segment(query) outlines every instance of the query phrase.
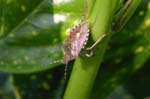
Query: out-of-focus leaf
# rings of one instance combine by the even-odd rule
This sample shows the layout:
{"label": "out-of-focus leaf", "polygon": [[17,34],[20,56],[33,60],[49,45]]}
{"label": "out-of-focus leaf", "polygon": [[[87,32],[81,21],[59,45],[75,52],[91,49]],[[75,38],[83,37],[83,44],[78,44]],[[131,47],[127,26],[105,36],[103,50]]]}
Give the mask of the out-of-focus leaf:
{"label": "out-of-focus leaf", "polygon": [[43,99],[41,98],[50,99],[61,99],[57,97],[61,97],[62,94],[64,89],[64,81],[61,80],[62,76],[59,76],[64,72],[61,72],[62,68],[58,68],[58,67],[52,70],[49,70],[39,73],[26,74],[22,74],[18,75],[18,74],[13,75],[14,92],[15,92],[16,99],[19,99],[20,96],[22,99]]}
{"label": "out-of-focus leaf", "polygon": [[[23,1],[17,0],[2,0],[0,4],[3,6],[0,6],[2,10],[1,16],[0,37],[1,35],[0,42],[0,71],[4,72],[15,73],[23,73],[36,72],[48,69],[56,66],[62,63],[55,64],[51,64],[49,63],[53,61],[62,59],[62,55],[61,46],[63,40],[66,35],[66,30],[71,26],[72,22],[80,17],[80,19],[82,14],[83,8],[83,1],[79,1],[79,3],[75,2],[71,0],[60,2],[57,0],[51,1],[53,0],[37,0],[39,1],[31,0],[27,0]],[[80,7],[80,10],[77,10],[76,7]],[[67,7],[67,9],[61,9],[64,8]]]}
{"label": "out-of-focus leaf", "polygon": [[0,0],[0,38],[5,36],[10,32],[25,18],[36,8],[36,6],[40,4],[41,0],[36,0],[36,2],[33,0]]}
{"label": "out-of-focus leaf", "polygon": [[133,75],[137,72],[144,66],[149,66],[149,64],[145,64],[148,60],[150,57],[150,13],[150,9],[148,5],[150,4],[150,2],[147,0],[146,4],[143,0],[143,2],[134,15],[129,21],[128,23],[121,32],[118,33],[113,35],[111,40],[110,45],[105,55],[104,61],[100,70],[99,75],[97,78],[96,83],[94,87],[93,92],[91,97],[95,97],[93,98],[95,99],[103,98],[102,99],[108,98],[110,93],[118,86],[125,82],[127,79],[128,78]]}
{"label": "out-of-focus leaf", "polygon": [[10,75],[8,74],[0,73],[0,99],[14,99],[13,88],[12,82],[11,84],[9,77],[10,79]]}

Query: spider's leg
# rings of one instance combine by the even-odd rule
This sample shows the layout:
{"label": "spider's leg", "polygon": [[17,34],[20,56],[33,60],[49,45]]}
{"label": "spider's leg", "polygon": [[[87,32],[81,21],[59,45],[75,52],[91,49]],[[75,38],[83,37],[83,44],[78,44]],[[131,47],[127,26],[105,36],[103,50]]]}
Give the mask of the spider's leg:
{"label": "spider's leg", "polygon": [[85,55],[88,57],[91,57],[93,55],[93,51],[94,47],[102,41],[103,41],[103,39],[109,34],[104,33],[106,34],[104,34],[98,38],[98,40],[91,46],[85,49],[89,52]]}
{"label": "spider's leg", "polygon": [[89,6],[88,8],[89,2],[88,0],[85,0],[85,4],[84,13],[84,18],[87,19],[88,18],[88,14]]}
{"label": "spider's leg", "polygon": [[[126,23],[131,16],[132,14],[130,13],[133,13],[134,10],[133,5],[135,7],[133,3],[133,0],[126,0],[125,5],[124,3],[123,7],[121,7],[119,11],[115,14],[114,19],[115,19],[112,25],[112,32],[114,32],[115,33],[120,31]],[[130,10],[132,8],[133,8],[131,12]]]}

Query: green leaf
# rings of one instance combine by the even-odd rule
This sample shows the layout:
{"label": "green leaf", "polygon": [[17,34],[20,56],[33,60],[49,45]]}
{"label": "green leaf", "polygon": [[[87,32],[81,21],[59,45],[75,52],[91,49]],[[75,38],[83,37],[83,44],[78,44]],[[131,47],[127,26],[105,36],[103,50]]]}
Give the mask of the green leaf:
{"label": "green leaf", "polygon": [[[59,68],[52,69],[54,70],[49,70],[42,72],[38,73],[26,74],[19,74],[21,75],[15,74],[13,76],[13,80],[12,82],[14,86],[13,87],[14,90],[13,90],[16,97],[15,99],[20,99],[18,98],[25,99],[36,99],[34,98],[39,99],[43,99],[41,98],[46,97],[52,99],[57,99],[53,97],[61,97],[61,93],[63,93],[64,82],[61,81],[62,76],[61,76],[63,72],[62,73],[58,72],[62,69],[58,67]],[[57,71],[57,75],[56,73]]]}
{"label": "green leaf", "polygon": [[[66,36],[65,34],[67,29],[72,26],[71,24],[72,20],[76,20],[80,17],[81,19],[81,14],[82,8],[84,6],[79,6],[84,2],[74,3],[74,1],[61,2],[61,3],[54,1],[53,3],[52,0],[40,0],[35,2],[35,0],[28,0],[24,1],[16,0],[3,0],[1,4],[2,6],[1,5],[2,12],[0,17],[1,21],[0,32],[0,71],[2,72],[15,73],[27,73],[36,72],[49,69],[54,67],[57,66],[63,63],[50,64],[51,62],[62,59],[62,55],[61,46],[62,42]],[[63,9],[66,6],[70,7],[69,10]],[[81,10],[77,10],[76,7],[80,8]]]}

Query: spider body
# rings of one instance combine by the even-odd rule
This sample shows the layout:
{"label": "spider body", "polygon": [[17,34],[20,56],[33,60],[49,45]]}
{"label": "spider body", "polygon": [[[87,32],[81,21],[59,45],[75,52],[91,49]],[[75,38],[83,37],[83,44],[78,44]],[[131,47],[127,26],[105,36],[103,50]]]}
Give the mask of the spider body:
{"label": "spider body", "polygon": [[70,34],[66,40],[64,42],[62,46],[63,54],[64,54],[63,61],[66,65],[68,62],[69,61],[75,59],[77,57],[78,57],[79,54],[82,48],[84,48],[84,47],[86,44],[88,40],[90,30],[89,30],[87,22],[82,22],[82,23],[75,26],[71,29]]}

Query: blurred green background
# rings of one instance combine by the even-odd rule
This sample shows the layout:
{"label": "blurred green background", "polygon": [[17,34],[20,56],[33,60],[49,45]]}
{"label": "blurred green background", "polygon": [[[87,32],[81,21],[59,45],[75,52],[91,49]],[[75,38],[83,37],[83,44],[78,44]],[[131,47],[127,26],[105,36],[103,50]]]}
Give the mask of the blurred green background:
{"label": "blurred green background", "polygon": [[[67,30],[75,24],[77,20],[79,20],[82,18],[84,9],[84,1],[78,0],[11,0],[0,0],[0,99],[61,99],[67,82],[63,77],[64,73],[64,65],[60,63],[54,64],[50,64],[51,61],[62,59],[61,45],[64,40],[68,35]],[[112,36],[111,40],[104,56],[103,61],[93,88],[90,99],[150,99],[150,33],[150,0],[142,0],[142,2],[132,17],[122,30]],[[69,67],[68,76],[71,71],[73,64],[73,60],[69,63]]]}

